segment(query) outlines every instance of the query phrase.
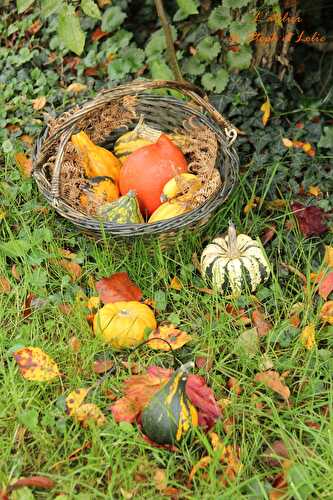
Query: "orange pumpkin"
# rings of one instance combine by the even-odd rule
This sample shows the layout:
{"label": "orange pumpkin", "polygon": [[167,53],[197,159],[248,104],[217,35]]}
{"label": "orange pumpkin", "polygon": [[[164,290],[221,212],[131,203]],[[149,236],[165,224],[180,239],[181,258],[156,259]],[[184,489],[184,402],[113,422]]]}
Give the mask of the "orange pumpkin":
{"label": "orange pumpkin", "polygon": [[157,325],[153,311],[146,305],[136,301],[120,302],[108,303],[97,312],[94,318],[93,327],[95,333],[107,343],[111,344],[115,349],[123,349],[136,346],[144,340],[146,328],[155,329]]}
{"label": "orange pumpkin", "polygon": [[151,215],[161,204],[160,198],[163,188],[168,180],[182,173],[187,171],[188,166],[185,157],[181,151],[166,135],[162,134],[156,143],[142,147],[129,155],[121,168],[119,182],[120,190],[122,195],[126,194],[130,189],[136,191],[141,211],[145,215]]}

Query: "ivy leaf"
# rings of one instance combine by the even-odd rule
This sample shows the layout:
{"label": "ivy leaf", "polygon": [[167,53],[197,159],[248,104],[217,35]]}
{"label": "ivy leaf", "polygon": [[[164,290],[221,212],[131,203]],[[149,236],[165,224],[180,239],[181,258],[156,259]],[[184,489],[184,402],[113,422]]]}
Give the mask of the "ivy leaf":
{"label": "ivy leaf", "polygon": [[117,80],[115,81],[120,80],[124,78],[130,71],[130,64],[125,62],[121,59],[114,59],[108,66],[108,74],[110,81]]}
{"label": "ivy leaf", "polygon": [[323,128],[323,132],[318,143],[318,147],[333,149],[333,126],[329,127],[325,127]]}
{"label": "ivy leaf", "polygon": [[231,70],[239,69],[239,70],[243,69],[247,69],[250,65],[251,64],[252,52],[249,46],[242,46],[238,52],[228,51],[226,59],[229,66]]}
{"label": "ivy leaf", "polygon": [[229,76],[228,72],[225,69],[221,68],[215,74],[209,73],[205,73],[202,78],[201,82],[205,89],[209,91],[215,91],[218,93],[222,93],[226,86],[228,82]]}
{"label": "ivy leaf", "polygon": [[17,10],[18,8],[18,14],[20,14],[22,13],[30,7],[34,2],[34,0],[16,0]]}
{"label": "ivy leaf", "polygon": [[202,41],[201,40],[197,47],[197,55],[200,60],[207,61],[211,61],[215,59],[218,55],[220,53],[221,47],[221,46],[217,37],[210,36],[206,36]]}
{"label": "ivy leaf", "polygon": [[229,8],[224,5],[217,7],[213,9],[209,16],[208,21],[208,26],[210,30],[215,31],[226,28],[229,26],[232,19]]}
{"label": "ivy leaf", "polygon": [[113,31],[122,24],[122,23],[126,17],[126,14],[121,10],[119,6],[115,6],[113,7],[109,7],[103,14],[101,27],[102,31],[109,32]]}
{"label": "ivy leaf", "polygon": [[62,0],[41,0],[41,12],[42,16],[46,18],[55,13],[63,6],[63,4]]}
{"label": "ivy leaf", "polygon": [[101,19],[101,13],[98,7],[94,1],[92,0],[81,0],[81,5],[80,3],[81,8],[86,15],[93,18]]}
{"label": "ivy leaf", "polygon": [[184,73],[197,76],[198,75],[200,75],[205,71],[206,63],[201,62],[199,58],[196,55],[189,58],[185,61],[183,65],[183,69]]}
{"label": "ivy leaf", "polygon": [[250,0],[224,0],[224,6],[227,7],[235,9],[237,8],[241,8],[247,6],[250,2]]}
{"label": "ivy leaf", "polygon": [[[146,55],[149,57],[158,56],[159,58],[161,54],[166,48],[166,42],[164,34],[162,28],[152,34],[148,43],[145,48]],[[175,41],[177,37],[177,32],[174,26],[171,26],[172,39]]]}
{"label": "ivy leaf", "polygon": [[253,18],[250,14],[246,14],[238,21],[233,21],[230,26],[230,35],[233,41],[241,44],[250,43],[251,39],[251,35],[256,31],[256,24]]}
{"label": "ivy leaf", "polygon": [[79,19],[76,15],[73,7],[66,6],[59,15],[58,20],[58,35],[60,39],[68,49],[75,53],[75,54],[80,55],[83,51],[85,43],[85,35],[81,28]]}
{"label": "ivy leaf", "polygon": [[179,8],[186,17],[193,15],[198,13],[198,2],[195,0],[176,0]]}
{"label": "ivy leaf", "polygon": [[152,61],[150,65],[150,69],[153,81],[154,80],[173,80],[174,76],[172,71],[168,65],[162,60],[157,60]]}

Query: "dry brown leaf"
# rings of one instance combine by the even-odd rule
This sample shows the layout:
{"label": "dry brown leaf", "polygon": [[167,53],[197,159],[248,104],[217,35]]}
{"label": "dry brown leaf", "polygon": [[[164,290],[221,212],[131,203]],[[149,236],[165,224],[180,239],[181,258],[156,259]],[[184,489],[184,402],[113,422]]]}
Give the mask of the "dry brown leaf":
{"label": "dry brown leaf", "polygon": [[184,287],[183,286],[179,279],[175,276],[171,281],[169,287],[170,288],[178,290],[180,290]]}
{"label": "dry brown leaf", "polygon": [[300,337],[300,339],[302,343],[306,348],[306,349],[310,350],[316,345],[315,334],[315,325],[312,323],[308,325],[302,330]]}
{"label": "dry brown leaf", "polygon": [[289,388],[285,384],[283,379],[279,373],[273,370],[268,370],[268,371],[257,373],[255,377],[255,381],[264,384],[264,385],[280,395],[284,399],[288,401],[290,396],[290,392]]}
{"label": "dry brown leaf", "polygon": [[16,281],[20,281],[21,277],[20,273],[17,268],[16,264],[14,264],[11,269],[12,276],[13,276]]}
{"label": "dry brown leaf", "polygon": [[69,339],[69,346],[72,351],[76,353],[80,351],[81,345],[81,343],[79,339],[75,336],[74,336]]}
{"label": "dry brown leaf", "polygon": [[31,176],[32,168],[32,160],[25,155],[25,154],[21,152],[15,154],[15,159],[18,164],[20,168],[21,174],[25,177],[29,177]]}
{"label": "dry brown leaf", "polygon": [[114,363],[112,360],[108,359],[99,359],[101,360],[96,360],[93,364],[93,371],[97,374],[101,374],[106,372],[111,369],[114,365]]}
{"label": "dry brown leaf", "polygon": [[63,303],[58,305],[59,310],[65,315],[70,315],[72,311],[72,307],[71,305],[66,303]]}
{"label": "dry brown leaf", "polygon": [[251,198],[251,199],[246,205],[243,210],[243,212],[246,216],[253,208],[257,207],[261,200],[261,198],[259,197],[255,196]]}
{"label": "dry brown leaf", "polygon": [[167,486],[166,470],[165,469],[157,468],[155,471],[154,476],[154,480],[155,486],[158,491],[163,492]]}
{"label": "dry brown leaf", "polygon": [[32,146],[34,142],[34,138],[32,136],[25,134],[20,137],[19,138],[20,141],[29,146]]}
{"label": "dry brown leaf", "polygon": [[260,311],[256,309],[256,310],[253,311],[252,316],[253,323],[257,330],[259,336],[262,337],[267,335],[272,328],[272,324],[268,321],[265,318],[264,314]]}
{"label": "dry brown leaf", "polygon": [[81,266],[75,262],[64,259],[61,259],[55,262],[68,272],[71,276],[72,281],[74,281],[81,277],[82,271]]}
{"label": "dry brown leaf", "polygon": [[11,289],[11,285],[9,281],[6,277],[0,277],[0,293],[6,293],[6,294],[10,293]]}
{"label": "dry brown leaf", "polygon": [[327,301],[322,307],[321,311],[320,312],[320,317],[322,321],[330,324],[333,325],[333,300],[329,301]]}
{"label": "dry brown leaf", "polygon": [[87,85],[79,83],[71,83],[66,89],[67,92],[71,92],[75,94],[77,94],[83,92],[87,90]]}
{"label": "dry brown leaf", "polygon": [[43,109],[46,104],[46,98],[45,96],[41,96],[33,100],[32,101],[33,105],[33,109],[37,111]]}

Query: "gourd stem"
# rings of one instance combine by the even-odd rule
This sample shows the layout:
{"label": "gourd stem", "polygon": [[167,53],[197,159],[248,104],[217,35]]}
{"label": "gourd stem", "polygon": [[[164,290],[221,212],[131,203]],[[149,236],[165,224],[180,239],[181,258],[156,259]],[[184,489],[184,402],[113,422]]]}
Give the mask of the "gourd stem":
{"label": "gourd stem", "polygon": [[233,259],[239,257],[240,255],[237,245],[237,235],[235,225],[231,222],[229,222],[228,235],[228,237],[229,257]]}

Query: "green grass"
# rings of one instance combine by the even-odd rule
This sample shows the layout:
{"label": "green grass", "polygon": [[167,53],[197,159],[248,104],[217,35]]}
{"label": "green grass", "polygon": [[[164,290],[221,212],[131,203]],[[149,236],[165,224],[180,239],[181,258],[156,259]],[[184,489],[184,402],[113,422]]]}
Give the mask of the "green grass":
{"label": "green grass", "polygon": [[[333,498],[333,464],[332,379],[333,357],[332,328],[321,324],[318,317],[322,302],[316,293],[315,285],[304,287],[298,277],[281,266],[281,261],[295,267],[307,276],[321,267],[324,243],[329,244],[331,237],[303,239],[296,226],[291,230],[285,229],[285,222],[291,219],[289,206],[279,211],[266,211],[264,203],[244,216],[243,208],[253,194],[267,196],[276,165],[267,170],[267,178],[254,181],[244,176],[226,204],[216,215],[201,235],[185,234],[167,254],[155,242],[149,249],[140,241],[127,251],[121,243],[104,241],[98,243],[84,236],[50,210],[47,214],[39,208],[47,206],[30,180],[22,181],[9,159],[0,179],[2,196],[0,207],[6,214],[0,225],[1,241],[21,239],[27,242],[27,249],[17,258],[0,253],[0,276],[7,277],[13,287],[9,294],[0,294],[0,343],[2,352],[0,406],[0,483],[4,486],[21,476],[43,474],[55,480],[56,486],[50,491],[34,490],[35,498],[54,498],[60,493],[67,495],[58,498],[79,499],[126,498],[131,492],[134,498],[164,498],[156,488],[154,474],[157,468],[166,469],[167,486],[179,488],[181,498],[227,499],[232,498],[269,499],[270,481],[282,468],[268,465],[263,458],[264,449],[275,440],[282,440],[290,450],[291,467],[289,471],[286,498]],[[64,397],[73,389],[92,386],[99,378],[92,370],[93,359],[105,353],[118,361],[130,359],[143,369],[151,364],[171,366],[172,356],[145,348],[132,352],[115,353],[94,337],[86,320],[86,312],[79,294],[93,295],[88,279],[106,277],[122,269],[142,288],[145,297],[157,297],[160,308],[158,320],[173,320],[193,336],[193,341],[176,353],[183,362],[208,353],[214,360],[212,370],[203,374],[219,399],[229,398],[230,402],[215,429],[224,444],[239,446],[243,468],[234,482],[222,486],[223,468],[212,453],[208,437],[198,431],[174,453],[152,447],[144,442],[134,426],[116,424],[106,409],[110,402],[106,396],[106,389],[117,391],[129,373],[121,364],[90,398],[107,414],[107,424],[101,428],[83,429],[64,413]],[[206,286],[190,261],[194,252],[199,255],[207,239],[226,229],[229,219],[233,219],[238,229],[256,238],[273,221],[277,226],[277,236],[265,247],[273,270],[271,280],[259,288],[256,296],[274,327],[268,336],[260,339],[260,351],[251,359],[236,348],[236,340],[245,328],[225,311],[230,300],[220,295],[211,296],[196,289]],[[63,375],[62,382],[36,383],[23,380],[11,353],[20,345],[40,347],[56,361]],[[267,356],[278,373],[288,372],[285,380],[291,391],[290,406],[276,395],[253,379]],[[81,279],[73,283],[64,269],[55,263],[61,247],[74,251],[83,271]],[[312,351],[306,351],[299,339],[300,331],[310,322],[315,322],[317,346]],[[198,471],[191,489],[186,481],[194,464],[209,452],[214,458],[205,471]],[[45,301],[43,307],[36,307],[28,321],[22,313],[26,296],[31,292]],[[302,324],[294,330],[288,320],[293,304],[303,302]],[[244,307],[249,316],[255,307],[253,297],[245,294],[233,304]],[[242,390],[240,396],[230,392],[226,384],[231,376],[238,380]],[[185,285],[180,292],[167,287],[175,275]],[[74,354],[68,342],[73,335],[81,341],[81,350]],[[73,312],[66,317],[57,306],[63,303],[72,304]],[[227,435],[222,424],[232,417],[234,423]],[[11,273],[14,263],[22,278],[17,283]],[[68,459],[74,451],[83,447],[73,460]],[[21,498],[30,498],[26,490],[21,492]]]}

